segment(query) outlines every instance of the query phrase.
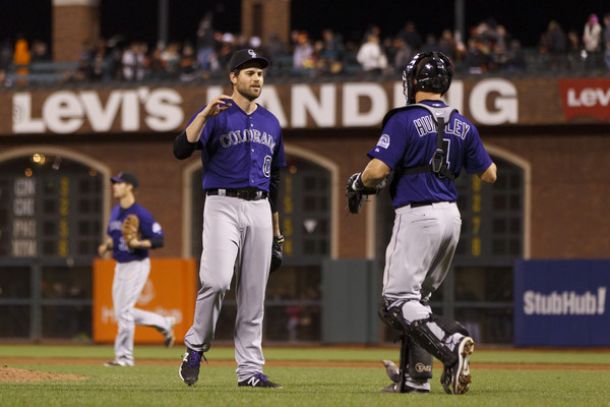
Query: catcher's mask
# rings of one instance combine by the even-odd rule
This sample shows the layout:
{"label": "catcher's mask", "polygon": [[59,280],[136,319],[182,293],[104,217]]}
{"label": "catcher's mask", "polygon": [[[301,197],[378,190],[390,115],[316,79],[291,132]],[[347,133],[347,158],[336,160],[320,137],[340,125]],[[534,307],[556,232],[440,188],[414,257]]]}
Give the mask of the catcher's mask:
{"label": "catcher's mask", "polygon": [[403,92],[407,100],[407,104],[415,103],[415,96],[416,92],[421,91],[436,93],[443,95],[448,91],[452,80],[453,72],[453,65],[451,61],[447,56],[440,52],[425,52],[416,54],[402,72],[403,88]]}

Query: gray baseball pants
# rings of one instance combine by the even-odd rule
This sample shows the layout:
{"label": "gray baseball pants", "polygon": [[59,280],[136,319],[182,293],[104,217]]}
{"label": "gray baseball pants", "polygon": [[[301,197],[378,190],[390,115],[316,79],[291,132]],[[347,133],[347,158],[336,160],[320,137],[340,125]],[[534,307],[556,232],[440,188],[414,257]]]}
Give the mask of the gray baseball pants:
{"label": "gray baseball pants", "polygon": [[185,336],[185,343],[188,348],[200,351],[206,351],[210,348],[225,294],[229,290],[234,271],[236,274],[236,291],[237,313],[234,332],[235,352],[238,381],[242,381],[261,371],[265,362],[262,350],[262,335],[265,293],[269,272],[273,234],[271,212],[268,199],[249,201],[238,198],[213,195],[206,197],[204,211],[203,238],[203,248],[199,272],[201,287],[197,295],[194,319],[194,323]]}

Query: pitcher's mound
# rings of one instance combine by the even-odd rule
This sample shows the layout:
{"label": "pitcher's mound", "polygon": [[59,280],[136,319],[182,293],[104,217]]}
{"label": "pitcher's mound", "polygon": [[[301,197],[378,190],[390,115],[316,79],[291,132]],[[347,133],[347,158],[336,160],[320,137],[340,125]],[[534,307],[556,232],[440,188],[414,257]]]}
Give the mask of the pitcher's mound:
{"label": "pitcher's mound", "polygon": [[85,380],[87,377],[71,374],[65,374],[45,372],[14,368],[11,368],[7,366],[0,366],[0,382],[10,382],[23,383],[39,381],[74,381]]}

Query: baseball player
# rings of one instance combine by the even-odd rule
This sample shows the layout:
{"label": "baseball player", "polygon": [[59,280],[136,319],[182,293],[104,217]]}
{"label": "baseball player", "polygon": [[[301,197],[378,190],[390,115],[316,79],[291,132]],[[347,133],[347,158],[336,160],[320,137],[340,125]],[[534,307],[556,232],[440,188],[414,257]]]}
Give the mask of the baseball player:
{"label": "baseball player", "polygon": [[229,62],[229,76],[233,89],[231,96],[222,95],[214,99],[193,116],[186,128],[174,141],[174,154],[179,160],[189,157],[195,149],[200,149],[203,165],[203,189],[206,196],[205,200],[200,274],[201,286],[196,299],[194,323],[185,336],[186,352],[179,370],[180,377],[188,385],[194,385],[198,378],[202,354],[210,349],[223,299],[235,271],[237,312],[234,336],[238,386],[273,388],[281,387],[263,375],[264,358],[261,345],[265,294],[273,253],[274,267],[281,263],[281,237],[277,209],[277,198],[280,168],[285,166],[284,150],[279,122],[273,114],[255,102],[261,93],[264,80],[264,70],[270,62],[250,48],[235,51]]}
{"label": "baseball player", "polygon": [[115,341],[115,359],[109,362],[104,366],[134,366],[133,355],[135,324],[154,327],[164,335],[164,346],[171,347],[174,342],[173,330],[176,320],[173,316],[165,317],[155,313],[135,308],[135,304],[148,278],[150,268],[149,249],[155,249],[163,246],[164,238],[161,226],[153,218],[150,212],[135,202],[134,190],[139,186],[137,178],[130,173],[122,172],[111,178],[113,195],[119,202],[111,211],[106,240],[98,248],[98,254],[103,257],[106,253],[111,251],[116,263],[112,292],[114,313],[118,324],[118,331]]}
{"label": "baseball player", "polygon": [[[387,247],[383,283],[384,308],[381,313],[410,340],[441,361],[445,367],[440,381],[446,393],[459,394],[467,392],[471,381],[469,359],[474,349],[474,342],[465,329],[457,323],[433,314],[429,305],[430,296],[440,285],[449,271],[460,234],[461,218],[456,202],[457,194],[454,180],[463,168],[470,174],[477,174],[483,182],[493,183],[496,179],[496,167],[480,140],[477,128],[456,110],[446,105],[441,97],[448,91],[453,73],[453,64],[444,54],[437,52],[416,54],[403,71],[403,86],[408,106],[392,110],[384,117],[382,134],[377,143],[368,153],[371,160],[362,173],[356,173],[348,179],[347,194],[351,212],[357,212],[364,194],[375,193],[382,182],[393,172],[389,188],[396,215],[391,239]],[[403,392],[417,391],[426,392],[430,391],[431,363],[429,374],[414,374],[412,369],[403,370],[404,380]]]}

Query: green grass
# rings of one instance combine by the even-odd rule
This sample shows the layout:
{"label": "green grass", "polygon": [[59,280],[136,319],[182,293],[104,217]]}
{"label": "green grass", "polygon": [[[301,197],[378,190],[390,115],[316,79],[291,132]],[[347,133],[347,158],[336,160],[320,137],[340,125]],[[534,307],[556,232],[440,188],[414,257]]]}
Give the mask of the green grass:
{"label": "green grass", "polygon": [[[610,406],[610,394],[609,383],[610,371],[592,371],[584,369],[512,370],[476,369],[476,362],[503,363],[565,363],[610,364],[610,352],[536,351],[505,351],[477,350],[473,359],[473,384],[470,392],[462,396],[446,396],[438,383],[439,369],[435,370],[431,394],[382,394],[378,391],[389,382],[380,363],[378,368],[359,367],[352,368],[274,367],[273,360],[376,361],[385,358],[397,359],[397,350],[390,348],[370,348],[356,349],[334,348],[265,348],[265,354],[270,363],[265,372],[275,381],[282,383],[284,388],[275,390],[237,388],[234,366],[203,365],[198,385],[190,388],[182,383],[177,373],[181,348],[167,349],[145,346],[136,346],[137,358],[175,360],[176,364],[138,365],[133,368],[106,368],[96,363],[85,364],[43,365],[36,363],[36,357],[81,358],[109,359],[112,355],[112,348],[108,346],[0,346],[0,364],[15,367],[40,371],[75,374],[88,377],[84,381],[13,383],[0,383],[0,406],[214,406],[246,405],[250,406],[396,406],[413,405],[418,407],[429,406]],[[208,356],[213,360],[232,360],[233,348],[221,347],[212,349]],[[9,357],[34,357],[16,364]]]}

